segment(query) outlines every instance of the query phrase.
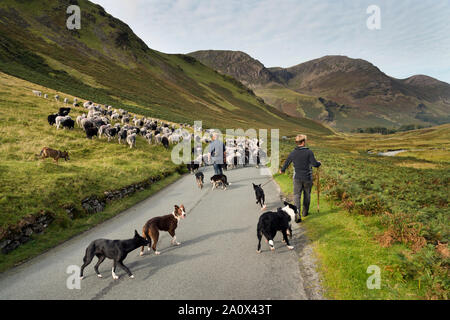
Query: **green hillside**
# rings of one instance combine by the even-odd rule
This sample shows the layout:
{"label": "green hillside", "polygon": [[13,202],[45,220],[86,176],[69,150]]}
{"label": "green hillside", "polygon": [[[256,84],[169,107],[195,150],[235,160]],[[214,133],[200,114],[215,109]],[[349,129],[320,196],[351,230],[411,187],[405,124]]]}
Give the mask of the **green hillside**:
{"label": "green hillside", "polygon": [[132,31],[127,25],[105,12],[102,7],[85,0],[76,1],[81,9],[82,29],[70,31],[66,27],[66,7],[74,1],[55,0],[35,1],[23,1],[8,0],[0,2],[0,71],[4,72],[41,85],[86,99],[127,109],[142,114],[184,123],[202,119],[206,127],[278,128],[286,135],[295,131],[307,129],[312,135],[323,135],[332,134],[330,130],[312,121],[306,120],[299,121],[284,114],[265,104],[239,82],[225,75],[221,75],[188,56],[164,54],[148,48]]}

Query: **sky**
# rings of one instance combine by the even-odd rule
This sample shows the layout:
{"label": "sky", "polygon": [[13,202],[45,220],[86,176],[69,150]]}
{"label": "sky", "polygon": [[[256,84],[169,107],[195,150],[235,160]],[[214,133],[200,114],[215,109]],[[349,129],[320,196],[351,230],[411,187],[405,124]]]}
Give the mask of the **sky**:
{"label": "sky", "polygon": [[[123,21],[151,48],[166,53],[187,53],[199,50],[237,50],[245,52],[257,59],[267,67],[288,67],[327,55],[341,55],[367,60],[389,75],[401,79],[417,74],[425,74],[450,84],[450,0],[125,0],[91,0],[103,7],[109,13]],[[373,4],[379,8],[379,29],[369,29],[366,22],[375,14],[366,10]]]}

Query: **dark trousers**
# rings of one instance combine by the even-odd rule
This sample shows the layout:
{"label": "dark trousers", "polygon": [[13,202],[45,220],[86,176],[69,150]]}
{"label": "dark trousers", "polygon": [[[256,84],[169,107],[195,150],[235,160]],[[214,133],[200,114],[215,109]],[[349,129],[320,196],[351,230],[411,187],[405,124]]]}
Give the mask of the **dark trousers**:
{"label": "dark trousers", "polygon": [[222,168],[222,164],[215,163],[213,164],[215,175],[222,175],[223,173]]}
{"label": "dark trousers", "polygon": [[307,216],[309,212],[310,201],[311,197],[311,190],[313,185],[313,181],[305,181],[297,179],[293,179],[294,203],[296,207],[300,210],[300,203],[302,192],[303,194],[303,207],[302,211],[303,217]]}

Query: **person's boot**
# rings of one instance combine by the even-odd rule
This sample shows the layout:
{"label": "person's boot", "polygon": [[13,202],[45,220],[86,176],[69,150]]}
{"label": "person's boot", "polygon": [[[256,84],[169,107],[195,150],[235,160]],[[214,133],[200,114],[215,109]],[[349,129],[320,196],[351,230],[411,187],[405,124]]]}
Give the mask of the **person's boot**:
{"label": "person's boot", "polygon": [[297,223],[301,223],[302,222],[301,215],[302,214],[296,214],[295,217],[295,222]]}

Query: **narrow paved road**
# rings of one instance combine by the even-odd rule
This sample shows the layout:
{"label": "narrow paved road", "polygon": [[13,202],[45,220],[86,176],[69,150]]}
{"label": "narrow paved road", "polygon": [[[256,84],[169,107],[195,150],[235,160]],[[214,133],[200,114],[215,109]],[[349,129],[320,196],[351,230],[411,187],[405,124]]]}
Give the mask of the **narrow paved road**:
{"label": "narrow paved road", "polygon": [[[256,254],[256,227],[261,208],[256,205],[252,182],[264,183],[271,178],[255,168],[242,168],[226,172],[232,185],[226,190],[211,190],[209,180],[211,169],[205,171],[206,188],[201,191],[197,188],[194,176],[188,175],[154,195],[117,216],[34,259],[0,275],[0,299],[305,299],[316,298],[310,292],[313,285],[304,279],[303,262],[311,272],[311,261],[304,257],[300,234],[302,230],[295,226],[293,243],[297,249],[290,251],[281,241],[281,233],[275,239],[276,251],[271,253],[264,241],[262,254]],[[185,204],[188,215],[177,228],[177,240],[181,242],[181,246],[170,246],[170,237],[166,232],[161,235],[158,247],[162,254],[158,256],[147,252],[143,257],[139,256],[139,249],[130,253],[125,262],[135,275],[135,279],[131,279],[118,267],[119,280],[114,281],[111,276],[112,261],[107,259],[99,268],[104,278],[97,278],[93,269],[96,259],[85,269],[85,279],[81,281],[81,289],[67,289],[66,282],[68,276],[66,270],[69,265],[81,265],[86,246],[96,238],[123,239],[132,237],[135,229],[140,232],[144,223],[151,217],[171,213],[174,204]],[[278,188],[272,180],[264,186],[268,209],[272,209],[281,205]]]}

